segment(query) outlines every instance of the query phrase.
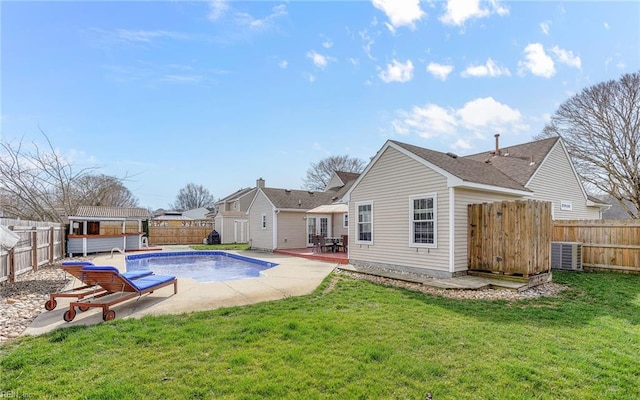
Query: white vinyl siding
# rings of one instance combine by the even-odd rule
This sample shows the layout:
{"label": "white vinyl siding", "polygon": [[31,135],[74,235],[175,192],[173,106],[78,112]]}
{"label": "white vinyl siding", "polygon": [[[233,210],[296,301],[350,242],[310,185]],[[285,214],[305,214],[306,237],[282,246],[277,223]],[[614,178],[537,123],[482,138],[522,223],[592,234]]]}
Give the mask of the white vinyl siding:
{"label": "white vinyl siding", "polygon": [[[553,202],[553,219],[600,219],[599,209],[596,207],[588,207],[582,189],[581,184],[572,169],[571,163],[563,149],[562,144],[558,141],[529,183],[526,187],[536,193],[529,198],[535,200]],[[561,208],[562,203],[571,203],[571,210]]]}
{"label": "white vinyl siding", "polygon": [[[264,250],[274,250],[273,240],[274,214],[273,206],[266,197],[263,192],[258,192],[258,193],[251,207],[249,215],[249,237],[252,248]],[[267,229],[262,229],[262,216],[266,216]]]}
{"label": "white vinyl siding", "polygon": [[306,227],[305,212],[296,212],[280,211],[277,215],[277,249],[283,249],[304,248],[307,246]]}
{"label": "white vinyl siding", "polygon": [[414,247],[437,247],[437,194],[427,194],[410,197],[410,202],[409,206],[410,210],[410,245]]}
{"label": "white vinyl siding", "polygon": [[[349,229],[350,242],[349,251],[349,259],[357,263],[368,263],[404,267],[409,270],[432,271],[447,273],[449,268],[448,255],[448,222],[449,218],[448,191],[446,178],[413,159],[392,148],[386,148],[351,193],[349,211],[351,218]],[[409,198],[421,193],[437,193],[437,212],[436,239],[438,248],[418,248],[410,246],[410,233],[408,227],[410,216]],[[373,244],[357,244],[357,204],[364,202],[373,202]]]}

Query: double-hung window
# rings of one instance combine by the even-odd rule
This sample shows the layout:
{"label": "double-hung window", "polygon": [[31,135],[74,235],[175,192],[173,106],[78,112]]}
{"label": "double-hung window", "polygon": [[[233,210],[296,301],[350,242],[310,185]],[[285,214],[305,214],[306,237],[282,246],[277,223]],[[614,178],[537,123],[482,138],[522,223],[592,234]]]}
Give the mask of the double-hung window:
{"label": "double-hung window", "polygon": [[436,247],[437,230],[436,229],[437,224],[436,215],[436,194],[429,194],[425,195],[414,196],[410,198],[410,225],[411,245],[418,247]]}
{"label": "double-hung window", "polygon": [[266,230],[267,226],[267,218],[266,214],[262,214],[261,219],[261,225],[263,230]]}
{"label": "double-hung window", "polygon": [[373,243],[372,233],[373,229],[372,208],[372,203],[360,203],[356,204],[357,215],[356,236],[356,242],[369,244]]}

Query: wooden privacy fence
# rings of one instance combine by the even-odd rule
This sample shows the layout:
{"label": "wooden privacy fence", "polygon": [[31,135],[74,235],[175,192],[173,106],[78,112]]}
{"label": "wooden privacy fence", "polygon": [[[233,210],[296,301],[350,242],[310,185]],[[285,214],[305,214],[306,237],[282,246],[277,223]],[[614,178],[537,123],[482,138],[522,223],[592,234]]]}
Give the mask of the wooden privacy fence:
{"label": "wooden privacy fence", "polygon": [[14,248],[8,251],[0,247],[0,282],[8,280],[13,283],[17,276],[47,264],[51,264],[64,257],[64,240],[65,230],[64,225],[58,223],[4,219],[0,219],[0,224],[7,227],[21,237]]}
{"label": "wooden privacy fence", "polygon": [[616,270],[630,272],[640,272],[640,221],[636,220],[556,220],[553,227],[553,241],[568,242],[582,242],[582,264],[584,268],[589,269]]}
{"label": "wooden privacy fence", "polygon": [[495,272],[507,275],[517,275],[525,277],[550,272],[550,246],[552,231],[551,203],[529,200],[476,204],[468,205],[468,257],[470,270]]}
{"label": "wooden privacy fence", "polygon": [[182,226],[178,227],[174,226],[149,226],[149,245],[169,245],[192,244],[203,244],[203,241],[210,233],[213,229],[213,220],[203,220],[201,221],[189,221],[191,226]]}

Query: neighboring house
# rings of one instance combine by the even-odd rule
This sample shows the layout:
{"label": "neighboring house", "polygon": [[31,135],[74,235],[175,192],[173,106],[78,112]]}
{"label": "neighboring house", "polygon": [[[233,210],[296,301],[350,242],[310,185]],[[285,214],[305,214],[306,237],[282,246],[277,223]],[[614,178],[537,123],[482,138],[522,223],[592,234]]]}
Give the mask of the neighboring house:
{"label": "neighboring house", "polygon": [[175,227],[208,225],[213,223],[213,221],[209,222],[202,222],[205,220],[211,219],[206,215],[211,211],[205,207],[200,207],[185,211],[170,211],[162,210],[156,212],[151,221],[151,226],[168,226]]}
{"label": "neighboring house", "polygon": [[552,202],[554,219],[598,219],[607,205],[586,194],[560,138],[553,138],[500,149],[496,138],[496,150],[463,158],[451,153],[443,153],[391,140],[386,142],[344,197],[349,201],[349,213],[352,217],[349,227],[349,260],[351,264],[372,266],[426,274],[438,277],[448,277],[467,271],[467,205],[476,203],[528,199]]}
{"label": "neighboring house", "polygon": [[[609,195],[605,195],[603,201],[607,202],[611,204],[611,208],[607,209],[603,214],[603,219],[614,220],[628,220],[633,219],[623,208],[616,199]],[[625,203],[629,209],[634,210],[633,204],[629,201],[625,201]]]}
{"label": "neighboring house", "polygon": [[[331,204],[336,198],[336,191],[325,192],[269,188],[264,186],[264,180],[258,186],[254,197],[248,209],[249,225],[249,242],[252,248],[260,250],[268,250],[301,248],[312,246],[310,235],[307,232],[307,211],[324,204]],[[328,225],[326,229],[332,229]]]}
{"label": "neighboring house", "polygon": [[204,207],[200,207],[198,208],[187,210],[182,212],[182,216],[195,220],[200,220],[211,219],[206,215],[212,211],[208,208]]}
{"label": "neighboring house", "polygon": [[313,235],[329,236],[334,237],[342,237],[342,235],[348,235],[348,204],[344,201],[343,197],[360,175],[359,173],[355,173],[339,171],[335,171],[325,188],[325,192],[334,194],[330,204],[324,204],[308,211],[306,218],[307,224],[308,246],[312,245],[312,239]]}
{"label": "neighboring house", "polygon": [[214,218],[216,231],[220,234],[221,244],[232,243],[247,243],[249,239],[249,230],[248,226],[249,220],[247,211],[254,197],[258,187],[264,187],[264,180],[261,178],[257,180],[256,187],[241,189],[230,195],[218,201],[214,205],[214,211],[208,215]]}

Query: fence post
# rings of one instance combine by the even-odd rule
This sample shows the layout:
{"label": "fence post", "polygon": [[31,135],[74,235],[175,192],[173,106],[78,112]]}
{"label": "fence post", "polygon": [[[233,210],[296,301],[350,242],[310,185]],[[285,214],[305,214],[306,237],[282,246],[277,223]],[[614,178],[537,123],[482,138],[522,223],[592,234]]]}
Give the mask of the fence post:
{"label": "fence post", "polygon": [[8,276],[9,282],[14,283],[15,281],[15,265],[14,250],[13,248],[8,251],[8,258],[9,274]]}
{"label": "fence post", "polygon": [[31,235],[32,253],[32,267],[33,271],[37,271],[38,263],[38,258],[37,237],[37,227],[32,227],[33,231]]}
{"label": "fence post", "polygon": [[66,230],[65,228],[62,224],[59,229],[60,251],[60,258],[64,258],[66,255],[65,249],[66,237]]}
{"label": "fence post", "polygon": [[55,252],[54,251],[54,238],[55,234],[54,227],[50,227],[49,234],[49,264],[53,264],[55,260],[54,259]]}

